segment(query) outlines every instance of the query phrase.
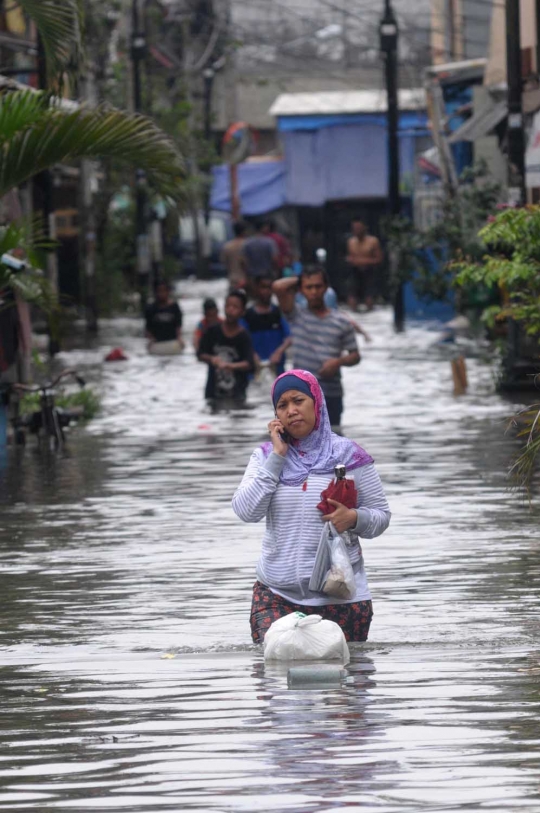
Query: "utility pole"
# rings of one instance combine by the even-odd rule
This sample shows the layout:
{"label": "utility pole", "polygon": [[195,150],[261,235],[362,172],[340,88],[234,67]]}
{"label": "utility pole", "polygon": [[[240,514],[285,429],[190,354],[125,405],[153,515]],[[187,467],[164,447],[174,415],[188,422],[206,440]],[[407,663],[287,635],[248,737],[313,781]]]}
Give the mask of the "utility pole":
{"label": "utility pole", "polygon": [[508,112],[508,193],[510,206],[518,206],[526,203],[525,178],[525,163],[524,154],[525,148],[523,126],[522,103],[521,50],[520,25],[520,4],[515,0],[506,0],[506,36],[507,58]]}
{"label": "utility pole", "polygon": [[[35,185],[40,191],[43,216],[43,225],[46,236],[52,240],[56,239],[56,225],[53,198],[53,185],[52,174],[48,169],[37,175],[34,180]],[[46,277],[56,298],[58,295],[58,261],[56,248],[48,250],[46,256]],[[38,86],[40,90],[47,90],[47,73],[45,52],[41,36],[38,35],[38,53],[37,60]],[[53,357],[60,349],[58,340],[49,333],[49,353]]]}
{"label": "utility pole", "polygon": [[[147,226],[147,200],[146,175],[144,171],[138,169],[135,176],[136,180],[136,269],[141,299],[141,306],[144,311],[147,302],[150,283],[150,247]],[[133,71],[133,104],[135,112],[140,113],[142,108],[141,64],[144,60],[146,49],[146,36],[141,23],[141,15],[140,0],[132,0],[131,56]]]}
{"label": "utility pole", "polygon": [[535,0],[535,17],[536,39],[536,70],[537,76],[540,72],[540,0]]}
{"label": "utility pole", "polygon": [[[82,223],[82,236],[79,246],[84,259],[84,275],[79,274],[79,279],[82,284],[85,308],[86,330],[93,335],[98,333],[98,309],[96,283],[96,233],[97,227],[94,203],[94,194],[97,190],[97,179],[94,162],[84,158],[81,162],[80,179],[80,188]],[[93,107],[97,106],[98,100],[96,85],[96,66],[93,52],[89,49],[88,56],[85,66],[85,73],[82,79],[82,93],[84,101],[88,106]],[[93,19],[89,0],[85,0],[84,9],[89,28],[89,42],[96,33],[93,27]]]}
{"label": "utility pole", "polygon": [[[507,138],[508,142],[508,203],[515,208],[526,203],[525,176],[525,148],[523,126],[522,103],[520,4],[517,0],[506,0],[506,38],[507,60],[508,116]],[[505,365],[512,370],[520,354],[520,329],[514,320],[509,320]]]}
{"label": "utility pole", "polygon": [[[183,72],[185,85],[185,100],[189,109],[187,124],[188,128],[187,143],[187,163],[192,177],[196,180],[199,173],[196,154],[194,130],[195,124],[192,81],[193,83],[191,43],[190,19],[187,15],[182,23]],[[200,199],[196,183],[193,190],[189,196],[188,203],[193,226],[195,257],[195,273],[198,278],[202,278],[204,274],[204,265],[203,246],[200,217]]]}
{"label": "utility pole", "polygon": [[[81,163],[81,174],[83,209],[83,239],[82,243],[84,252],[84,289],[86,320],[86,328],[89,333],[96,334],[98,330],[98,309],[96,285],[96,234],[97,226],[96,222],[94,194],[97,187],[97,182],[94,162],[85,158]],[[93,60],[90,56],[87,61],[86,72],[83,83],[84,95],[85,102],[94,107],[97,103],[97,96],[95,80],[95,65]]]}
{"label": "utility pole", "polygon": [[456,15],[455,0],[446,0],[446,16],[447,20],[446,33],[446,37],[448,44],[449,61],[453,61],[457,58],[456,35]]}
{"label": "utility pole", "polygon": [[[210,66],[203,70],[204,90],[204,138],[208,149],[210,149],[212,136],[211,122],[212,118],[212,92],[215,75],[215,69]],[[205,193],[204,210],[204,217],[206,229],[208,229],[210,214],[210,181],[208,187]]]}
{"label": "utility pole", "polygon": [[[391,0],[385,0],[384,14],[380,23],[380,47],[385,63],[385,82],[387,94],[387,128],[388,158],[388,212],[390,216],[397,216],[401,212],[400,189],[399,145],[398,132],[399,121],[398,96],[397,58],[398,40],[398,26],[391,4]],[[398,332],[402,331],[404,326],[404,308],[403,285],[400,281],[396,286],[394,297],[394,326]],[[398,258],[392,253],[389,259],[393,279],[396,280],[399,270],[396,266]]]}

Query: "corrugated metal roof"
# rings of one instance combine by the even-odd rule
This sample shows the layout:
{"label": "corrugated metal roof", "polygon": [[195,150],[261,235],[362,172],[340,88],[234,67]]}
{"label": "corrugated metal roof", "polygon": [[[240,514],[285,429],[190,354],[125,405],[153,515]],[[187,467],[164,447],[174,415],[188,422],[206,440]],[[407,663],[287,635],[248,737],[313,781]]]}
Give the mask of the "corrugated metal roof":
{"label": "corrugated metal roof", "polygon": [[482,108],[453,133],[448,140],[451,145],[462,141],[474,141],[477,139],[489,134],[508,114],[508,106],[506,101],[501,101],[491,106],[487,106]]}
{"label": "corrugated metal roof", "polygon": [[[387,107],[386,94],[385,90],[359,90],[357,91],[341,91],[294,93],[286,93],[279,95],[270,109],[270,114],[274,116],[325,115],[386,112]],[[412,110],[425,109],[426,105],[425,91],[421,88],[416,89],[403,89],[399,91],[399,109],[404,110]]]}

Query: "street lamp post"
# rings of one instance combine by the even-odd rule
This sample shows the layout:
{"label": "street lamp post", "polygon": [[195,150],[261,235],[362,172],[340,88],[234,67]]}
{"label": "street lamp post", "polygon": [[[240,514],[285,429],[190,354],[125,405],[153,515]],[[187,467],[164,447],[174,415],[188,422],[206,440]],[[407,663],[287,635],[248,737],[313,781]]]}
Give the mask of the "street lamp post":
{"label": "street lamp post", "polygon": [[[212,67],[207,67],[202,74],[204,82],[204,139],[209,150],[210,148],[210,143],[212,135],[211,124],[212,92],[215,75],[215,69]],[[208,226],[210,215],[210,189],[208,188],[206,192],[204,206],[204,217],[206,228]]]}
{"label": "street lamp post", "polygon": [[[387,130],[388,158],[388,211],[391,216],[399,215],[401,210],[400,191],[399,186],[400,180],[399,176],[398,101],[397,55],[398,45],[398,25],[391,4],[391,0],[385,0],[384,13],[380,23],[380,48],[385,64],[385,82],[387,94]],[[394,324],[397,331],[403,330],[404,318],[403,284],[398,282],[394,296]],[[397,258],[391,255],[389,260],[394,281],[398,271],[396,267]]]}
{"label": "street lamp post", "polygon": [[[147,227],[147,202],[146,175],[143,170],[137,170],[135,191],[136,201],[136,270],[141,297],[141,305],[144,311],[147,299],[150,279],[150,248]],[[145,57],[146,51],[146,36],[140,25],[140,0],[133,0],[132,13],[131,55],[133,69],[133,104],[135,112],[142,112],[141,64]]]}

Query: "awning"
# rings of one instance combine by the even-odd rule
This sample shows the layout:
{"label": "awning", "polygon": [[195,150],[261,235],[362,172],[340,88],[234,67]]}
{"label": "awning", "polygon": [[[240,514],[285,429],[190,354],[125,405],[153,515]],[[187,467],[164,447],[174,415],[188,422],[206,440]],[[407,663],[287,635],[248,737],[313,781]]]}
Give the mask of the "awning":
{"label": "awning", "polygon": [[450,136],[448,140],[450,144],[454,144],[464,141],[474,141],[491,133],[494,129],[508,114],[508,105],[506,101],[502,101],[492,105],[488,105],[482,108],[470,118]]}
{"label": "awning", "polygon": [[[387,92],[379,88],[368,90],[310,92],[284,93],[278,96],[269,111],[271,115],[276,117],[295,116],[323,116],[346,115],[365,113],[384,113],[387,109]],[[400,89],[398,93],[398,105],[400,110],[426,110],[426,94],[423,88],[412,89]]]}

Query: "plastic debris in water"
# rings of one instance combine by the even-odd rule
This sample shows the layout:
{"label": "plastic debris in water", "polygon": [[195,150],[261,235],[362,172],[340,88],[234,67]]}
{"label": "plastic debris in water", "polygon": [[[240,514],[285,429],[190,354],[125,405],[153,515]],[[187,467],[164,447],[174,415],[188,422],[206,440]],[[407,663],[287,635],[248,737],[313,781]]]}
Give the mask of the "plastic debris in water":
{"label": "plastic debris in water", "polygon": [[347,676],[347,672],[341,665],[319,664],[320,665],[291,667],[288,671],[287,678],[287,683],[289,688],[305,688],[310,689],[338,687],[344,682]]}
{"label": "plastic debris in water", "polygon": [[105,362],[124,361],[128,359],[124,352],[122,348],[118,347],[111,350],[105,357]]}

